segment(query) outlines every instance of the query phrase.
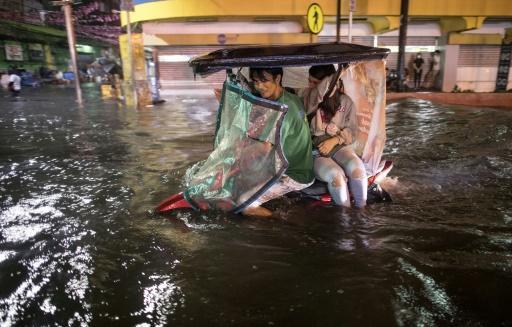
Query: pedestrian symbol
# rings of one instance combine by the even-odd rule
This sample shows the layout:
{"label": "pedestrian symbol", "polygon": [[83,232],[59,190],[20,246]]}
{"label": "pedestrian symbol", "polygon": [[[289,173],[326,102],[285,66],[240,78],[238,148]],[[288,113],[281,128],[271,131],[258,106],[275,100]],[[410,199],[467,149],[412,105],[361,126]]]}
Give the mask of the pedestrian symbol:
{"label": "pedestrian symbol", "polygon": [[307,13],[307,19],[308,27],[311,33],[316,34],[320,33],[323,27],[324,21],[323,13],[321,8],[318,4],[314,3],[309,6]]}

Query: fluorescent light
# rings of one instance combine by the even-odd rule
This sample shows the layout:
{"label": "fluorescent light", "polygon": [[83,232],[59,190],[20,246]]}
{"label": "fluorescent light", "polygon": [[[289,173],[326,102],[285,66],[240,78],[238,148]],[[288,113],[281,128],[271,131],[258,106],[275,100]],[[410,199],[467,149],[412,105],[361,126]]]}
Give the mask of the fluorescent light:
{"label": "fluorescent light", "polygon": [[183,55],[160,55],[159,58],[159,62],[188,62],[191,58],[191,56]]}
{"label": "fluorescent light", "polygon": [[[405,52],[409,53],[426,52],[433,52],[439,48],[435,46],[405,46]],[[380,47],[389,49],[391,53],[398,53],[399,51],[399,46],[378,46]]]}

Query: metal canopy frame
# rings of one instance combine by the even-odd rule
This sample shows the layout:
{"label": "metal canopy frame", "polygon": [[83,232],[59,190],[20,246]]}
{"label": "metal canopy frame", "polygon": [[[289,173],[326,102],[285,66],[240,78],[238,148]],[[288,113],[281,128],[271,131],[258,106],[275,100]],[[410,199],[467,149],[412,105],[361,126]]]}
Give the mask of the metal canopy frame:
{"label": "metal canopy frame", "polygon": [[270,67],[293,66],[300,66],[324,64],[338,64],[379,59],[385,59],[390,51],[390,49],[370,47],[356,44],[344,43],[315,43],[311,44],[258,46],[234,47],[217,50],[205,55],[193,58],[188,64],[193,68],[194,74],[207,75],[226,69],[238,67]]}

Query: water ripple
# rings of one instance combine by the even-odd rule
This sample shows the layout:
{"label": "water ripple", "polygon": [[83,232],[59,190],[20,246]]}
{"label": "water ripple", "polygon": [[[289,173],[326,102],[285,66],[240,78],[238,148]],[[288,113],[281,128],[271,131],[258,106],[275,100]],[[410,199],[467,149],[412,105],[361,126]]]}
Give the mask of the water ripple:
{"label": "water ripple", "polygon": [[408,100],[388,106],[387,143],[384,157],[395,161],[395,167],[383,185],[394,199],[393,203],[371,205],[363,211],[318,205],[296,199],[281,199],[268,204],[282,220],[257,220],[224,213],[183,211],[163,217],[152,213],[154,206],[165,197],[183,189],[183,176],[197,163],[206,158],[211,151],[217,105],[213,97],[177,97],[152,109],[130,110],[99,99],[97,85],[84,86],[85,108],[76,107],[71,87],[24,90],[25,101],[9,102],[0,97],[0,210],[0,325],[128,325],[132,326],[197,325],[366,325],[512,325],[509,311],[512,265],[512,205],[512,112],[438,105],[426,101]]}
{"label": "water ripple", "polygon": [[412,265],[400,257],[398,261],[401,271],[420,282],[422,286],[420,290],[410,287],[402,285],[395,288],[395,293],[397,297],[396,308],[396,315],[397,321],[400,326],[407,326],[411,325],[422,326],[433,326],[438,324],[436,322],[440,320],[453,323],[454,319],[457,314],[457,309],[443,287],[436,282],[433,278],[419,271]]}
{"label": "water ripple", "polygon": [[169,276],[159,275],[152,275],[147,278],[153,285],[144,287],[143,292],[143,309],[130,314],[135,317],[142,317],[149,322],[147,323],[138,324],[137,326],[164,326],[168,325],[169,316],[173,314],[178,307],[185,305],[185,300],[180,287],[175,284]]}

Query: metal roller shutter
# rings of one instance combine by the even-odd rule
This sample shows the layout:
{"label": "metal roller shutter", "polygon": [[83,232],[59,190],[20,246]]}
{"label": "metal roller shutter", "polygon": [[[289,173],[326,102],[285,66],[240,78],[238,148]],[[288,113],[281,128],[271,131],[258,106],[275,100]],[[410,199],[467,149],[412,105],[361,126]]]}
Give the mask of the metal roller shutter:
{"label": "metal roller shutter", "polygon": [[459,49],[458,67],[497,67],[498,65],[500,54],[500,45],[461,45]]}
{"label": "metal roller shutter", "polygon": [[390,69],[396,69],[397,65],[398,55],[398,53],[389,53],[386,60],[386,67]]}
{"label": "metal roller shutter", "polygon": [[[407,46],[432,46],[436,45],[436,38],[438,37],[432,36],[408,36],[406,43]],[[398,46],[399,40],[399,36],[378,36],[378,46],[382,47],[391,46]]]}
{"label": "metal roller shutter", "polygon": [[[373,46],[373,41],[374,37],[372,36],[353,36],[352,39],[352,43],[357,44],[368,46]],[[319,36],[319,42],[335,42],[336,40],[336,36]],[[345,36],[340,36],[340,41],[343,42],[348,42],[348,36],[343,35]]]}
{"label": "metal roller shutter", "polygon": [[496,88],[496,82],[501,48],[500,45],[460,45],[457,66],[457,77],[456,84],[462,89],[468,89],[477,92],[493,92]]}
{"label": "metal roller shutter", "polygon": [[[421,47],[432,46],[436,46],[437,42],[437,37],[433,36],[409,36],[406,41],[406,46]],[[422,52],[422,57],[424,60],[422,80],[422,87],[427,87],[433,85],[432,75],[427,73],[430,71],[432,55],[427,52]],[[378,47],[398,47],[399,43],[399,36],[378,36]],[[386,64],[389,69],[397,70],[398,58],[398,52],[393,52],[388,55]],[[404,66],[411,73],[413,69],[412,65],[417,52],[406,52],[404,56],[405,61]],[[406,79],[410,80],[412,76],[410,76]]]}
{"label": "metal roller shutter", "polygon": [[[435,46],[437,37],[433,36],[413,36],[407,38],[406,45],[415,46]],[[385,47],[398,46],[399,39],[398,36],[378,36],[378,47]],[[353,43],[369,46],[373,46],[374,42],[374,36],[355,36],[353,39]],[[398,53],[392,51],[387,58],[387,67],[390,69],[396,69],[398,57]],[[335,42],[335,36],[319,36],[319,42]],[[430,66],[430,55],[424,54],[425,65],[424,66],[426,70]],[[406,61],[406,67],[408,66],[411,58],[414,53],[406,53],[405,57]],[[341,42],[348,42],[348,39],[345,35],[340,37]]]}
{"label": "metal roller shutter", "polygon": [[204,78],[197,75],[195,81],[193,72],[191,68],[188,64],[188,59],[200,55],[223,48],[220,46],[174,46],[172,47],[158,47],[158,61],[160,85],[164,89],[174,89],[194,87],[213,87],[221,85],[225,78],[225,73],[221,72],[213,74]]}
{"label": "metal roller shutter", "polygon": [[[409,46],[435,46],[437,37],[432,36],[413,36],[407,38],[406,45]],[[385,47],[398,46],[399,40],[398,36],[378,36],[378,47]],[[397,65],[398,57],[398,52],[393,52],[388,55],[387,60],[387,67],[390,69],[396,69]],[[425,60],[424,69],[424,75],[430,66],[431,56],[423,53],[423,59]],[[411,57],[416,53],[406,52],[405,59],[406,67],[408,67]]]}

